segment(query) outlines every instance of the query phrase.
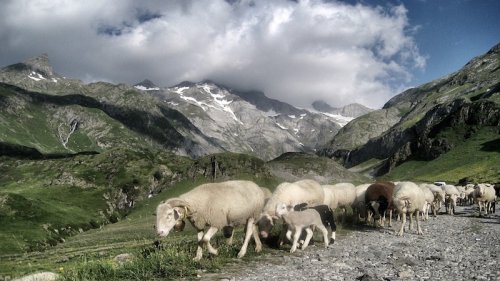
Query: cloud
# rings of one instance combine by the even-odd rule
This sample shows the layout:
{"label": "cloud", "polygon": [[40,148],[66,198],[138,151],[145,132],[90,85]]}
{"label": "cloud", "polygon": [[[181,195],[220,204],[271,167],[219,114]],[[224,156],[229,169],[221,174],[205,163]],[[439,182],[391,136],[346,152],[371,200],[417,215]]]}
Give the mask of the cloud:
{"label": "cloud", "polygon": [[55,70],[66,76],[89,80],[96,79],[117,82],[133,83],[148,78],[163,86],[170,86],[185,80],[195,81],[211,79],[235,88],[263,90],[268,96],[299,106],[307,106],[316,99],[322,99],[335,106],[357,102],[373,107],[379,107],[399,90],[408,86],[414,69],[424,69],[426,61],[419,51],[413,37],[415,28],[409,25],[406,8],[402,5],[383,8],[359,4],[351,5],[339,2],[276,0],[278,1],[254,0],[229,1],[215,0],[142,1],[124,0],[105,1],[97,0],[75,1],[67,0],[11,0],[0,3],[0,38],[2,45],[0,52],[0,64],[6,65],[43,53],[48,53]]}

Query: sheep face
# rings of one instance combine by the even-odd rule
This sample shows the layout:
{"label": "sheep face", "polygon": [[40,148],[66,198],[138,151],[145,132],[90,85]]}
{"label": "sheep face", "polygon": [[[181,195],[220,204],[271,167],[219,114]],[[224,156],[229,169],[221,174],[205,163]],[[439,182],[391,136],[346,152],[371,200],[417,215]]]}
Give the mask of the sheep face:
{"label": "sheep face", "polygon": [[265,239],[266,238],[268,237],[271,230],[274,224],[273,219],[270,215],[267,214],[263,214],[258,221],[257,224],[259,231],[261,237]]}
{"label": "sheep face", "polygon": [[293,207],[291,206],[287,206],[285,203],[281,203],[276,206],[276,216],[280,217],[285,214],[290,213],[288,212],[293,211]]}
{"label": "sheep face", "polygon": [[183,220],[183,212],[182,208],[178,207],[172,207],[165,203],[158,205],[156,213],[157,221],[156,226],[157,234],[161,237],[166,237],[173,227],[177,231],[182,231],[184,227],[185,223]]}
{"label": "sheep face", "polygon": [[484,185],[480,184],[479,184],[475,186],[477,197],[483,197],[485,194],[485,189],[486,189]]}

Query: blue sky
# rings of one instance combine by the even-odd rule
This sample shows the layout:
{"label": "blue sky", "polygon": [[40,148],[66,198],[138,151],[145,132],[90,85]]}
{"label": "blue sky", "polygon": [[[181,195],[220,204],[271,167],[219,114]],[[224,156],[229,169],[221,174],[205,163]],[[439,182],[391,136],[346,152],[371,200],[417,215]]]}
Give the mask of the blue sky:
{"label": "blue sky", "polygon": [[474,57],[483,54],[500,41],[500,0],[344,0],[340,1],[318,0],[167,0],[136,1],[132,0],[1,0],[0,5],[0,66],[9,65],[46,52],[54,69],[59,74],[87,82],[98,81],[133,84],[147,78],[161,86],[172,86],[186,80],[195,82],[208,79],[242,90],[261,90],[268,96],[301,107],[309,107],[314,100],[323,100],[336,107],[355,102],[377,109],[388,100],[408,87],[417,86],[456,71]]}
{"label": "blue sky", "polygon": [[500,43],[500,1],[496,0],[418,0],[396,1],[391,1],[344,1],[351,3],[364,3],[370,5],[379,5],[383,6],[403,4],[407,8],[410,27],[417,27],[414,37],[421,54],[426,57],[426,67],[422,70],[413,71],[414,76],[413,83],[419,85],[451,73],[461,68],[473,58],[486,52],[496,44]]}

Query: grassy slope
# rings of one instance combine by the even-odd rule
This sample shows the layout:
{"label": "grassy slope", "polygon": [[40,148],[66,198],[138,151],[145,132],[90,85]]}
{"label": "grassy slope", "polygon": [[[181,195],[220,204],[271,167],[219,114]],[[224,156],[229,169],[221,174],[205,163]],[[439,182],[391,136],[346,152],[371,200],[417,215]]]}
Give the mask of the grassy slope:
{"label": "grassy slope", "polygon": [[[242,227],[236,228],[234,246],[227,246],[220,232],[214,236],[212,243],[220,251],[217,257],[211,256],[205,251],[205,257],[199,262],[191,261],[196,252],[196,233],[188,223],[184,232],[170,234],[167,238],[162,239],[162,250],[158,251],[151,246],[156,239],[153,227],[156,219],[153,215],[158,204],[164,199],[177,196],[204,182],[203,180],[194,181],[186,180],[152,198],[138,204],[128,216],[115,224],[110,224],[98,229],[93,229],[72,237],[68,237],[65,243],[59,244],[44,251],[17,255],[2,259],[2,264],[0,268],[0,275],[20,276],[37,271],[47,270],[62,273],[63,280],[170,280],[184,277],[193,278],[197,275],[199,270],[213,272],[218,270],[227,263],[244,265],[248,260],[258,258],[268,254],[276,254],[283,255],[287,250],[278,250],[265,246],[262,253],[255,253],[253,241],[249,247],[246,256],[241,260],[235,258],[242,244],[244,233]],[[115,255],[130,252],[134,257],[133,261],[120,265],[112,259]],[[274,178],[253,178],[261,186],[282,180]],[[348,232],[339,225],[336,236],[342,238]],[[274,185],[266,187],[273,189]]]}
{"label": "grassy slope", "polygon": [[138,152],[116,149],[97,155],[81,155],[67,158],[44,160],[20,160],[3,158],[0,162],[0,253],[5,255],[37,250],[62,241],[66,237],[82,230],[98,227],[117,216],[115,198],[119,197],[123,190],[138,200],[147,194],[153,178],[159,177],[158,172],[161,167],[170,167],[171,175],[157,181],[160,189],[174,175],[182,177],[182,173],[190,166],[191,161],[186,158],[160,153]]}
{"label": "grassy slope", "polygon": [[448,139],[456,139],[454,148],[432,161],[427,162],[423,161],[408,161],[397,167],[389,173],[386,177],[391,179],[404,180],[410,180],[431,182],[436,181],[446,181],[452,183],[456,183],[463,178],[468,178],[473,181],[478,182],[500,182],[500,136],[496,128],[488,127],[484,127],[471,137],[465,140],[460,140],[457,136],[459,132],[448,130],[442,134]]}

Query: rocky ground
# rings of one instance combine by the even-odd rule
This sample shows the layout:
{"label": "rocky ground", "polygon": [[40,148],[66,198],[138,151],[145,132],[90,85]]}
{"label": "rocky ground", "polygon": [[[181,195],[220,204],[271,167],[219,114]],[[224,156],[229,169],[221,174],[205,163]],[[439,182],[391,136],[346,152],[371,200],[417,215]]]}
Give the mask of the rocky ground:
{"label": "rocky ground", "polygon": [[225,268],[223,272],[212,275],[202,273],[199,279],[225,280],[389,280],[500,280],[500,212],[479,218],[476,206],[457,207],[457,215],[451,216],[443,214],[422,223],[424,235],[416,235],[414,231],[407,232],[401,237],[395,236],[395,230],[402,224],[397,220],[392,228],[378,228],[364,227],[350,232],[327,249],[319,242],[303,251],[299,250],[293,254],[288,254],[288,246],[283,249],[283,255],[264,255],[257,260],[245,265],[239,264]]}

